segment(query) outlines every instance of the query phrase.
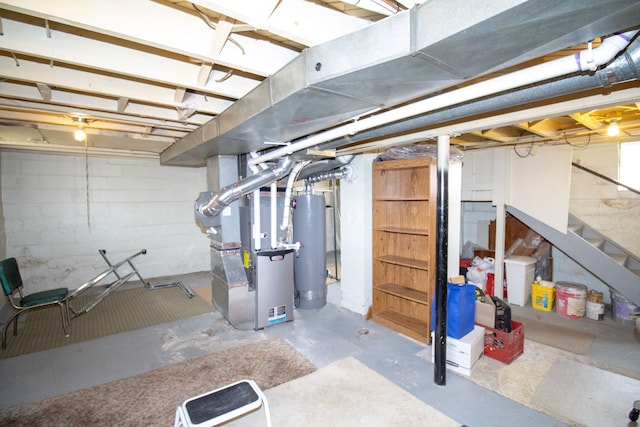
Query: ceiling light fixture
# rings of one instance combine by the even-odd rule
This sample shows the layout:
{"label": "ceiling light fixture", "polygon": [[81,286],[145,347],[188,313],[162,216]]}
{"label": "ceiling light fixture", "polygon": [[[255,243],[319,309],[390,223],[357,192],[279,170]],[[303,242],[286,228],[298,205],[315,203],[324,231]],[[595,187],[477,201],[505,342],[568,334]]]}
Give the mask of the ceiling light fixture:
{"label": "ceiling light fixture", "polygon": [[81,128],[79,127],[74,133],[74,139],[79,142],[85,141],[86,135],[85,131]]}
{"label": "ceiling light fixture", "polygon": [[607,135],[610,137],[614,137],[618,135],[620,131],[619,126],[616,119],[613,119],[610,123],[607,129]]}
{"label": "ceiling light fixture", "polygon": [[85,133],[84,128],[88,123],[86,117],[73,117],[73,121],[77,123],[77,128],[74,132],[74,139],[79,142],[82,142],[86,140],[86,131]]}

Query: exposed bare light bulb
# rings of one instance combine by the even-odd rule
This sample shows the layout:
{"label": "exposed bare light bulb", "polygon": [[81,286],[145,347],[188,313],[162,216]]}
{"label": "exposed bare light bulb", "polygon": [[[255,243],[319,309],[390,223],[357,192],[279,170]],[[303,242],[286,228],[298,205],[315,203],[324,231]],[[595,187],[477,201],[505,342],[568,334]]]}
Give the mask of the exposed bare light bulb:
{"label": "exposed bare light bulb", "polygon": [[612,120],[607,130],[607,135],[611,137],[614,137],[618,135],[620,131],[619,127],[616,120]]}
{"label": "exposed bare light bulb", "polygon": [[86,133],[85,132],[82,128],[78,128],[74,133],[74,139],[79,142],[80,142],[84,141],[86,137]]}

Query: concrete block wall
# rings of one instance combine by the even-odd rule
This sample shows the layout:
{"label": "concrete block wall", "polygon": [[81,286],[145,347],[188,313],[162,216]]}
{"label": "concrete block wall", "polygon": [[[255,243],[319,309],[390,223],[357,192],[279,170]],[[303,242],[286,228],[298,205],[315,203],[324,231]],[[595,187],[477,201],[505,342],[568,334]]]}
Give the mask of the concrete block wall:
{"label": "concrete block wall", "polygon": [[486,249],[488,248],[489,230],[489,223],[496,219],[496,208],[488,201],[467,201],[462,203],[462,239],[462,249],[461,256],[464,258],[473,258],[473,248],[477,247]]}
{"label": "concrete block wall", "polygon": [[[109,267],[97,251],[104,248],[110,260],[116,262],[146,248],[147,254],[136,257],[132,262],[145,279],[177,274],[209,270],[210,262],[208,240],[194,221],[193,204],[199,193],[206,189],[206,168],[180,168],[160,166],[157,160],[148,160],[56,155],[26,152],[0,151],[2,203],[4,217],[5,255],[17,258],[24,279],[30,291],[44,290],[59,286],[75,289]],[[113,280],[112,276],[105,280],[105,284]]]}
{"label": "concrete block wall", "polygon": [[[640,227],[637,227],[637,220],[640,216],[640,196],[625,190],[619,190],[618,186],[573,167],[572,182],[572,189],[570,203],[570,211],[587,223],[621,245],[635,255],[640,257]],[[608,143],[595,145],[583,150],[573,149],[573,161],[599,173],[617,180],[618,176],[618,143]]]}
{"label": "concrete block wall", "polygon": [[[2,182],[1,163],[0,166],[0,259],[6,259],[6,235],[4,225],[4,217],[2,201]],[[0,298],[3,302],[4,302],[4,298]],[[3,304],[3,303],[0,303],[0,307]],[[0,157],[2,154],[0,151]],[[1,162],[1,156],[0,159]]]}

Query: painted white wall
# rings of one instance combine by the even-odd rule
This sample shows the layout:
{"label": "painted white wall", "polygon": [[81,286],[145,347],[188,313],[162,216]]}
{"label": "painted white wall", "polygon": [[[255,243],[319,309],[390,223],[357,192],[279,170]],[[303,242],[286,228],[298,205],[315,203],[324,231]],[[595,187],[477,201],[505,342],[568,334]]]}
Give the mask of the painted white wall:
{"label": "painted white wall", "polygon": [[[545,210],[554,211],[560,223],[564,222],[557,212],[564,211],[567,204],[570,212],[606,234],[634,253],[640,253],[640,229],[634,225],[634,220],[640,216],[640,198],[624,192],[619,192],[615,186],[573,168],[570,175],[566,175],[569,161],[567,154],[569,147],[564,148],[567,152],[542,147],[536,151],[536,155],[528,161],[502,149],[473,151],[465,154],[463,170],[463,243],[470,241],[476,243],[483,241],[482,231],[487,220],[498,217],[496,192],[510,189],[510,194],[526,202],[530,199]],[[618,145],[613,143],[594,145],[571,150],[571,160],[615,179],[617,175],[618,161]],[[608,301],[608,287],[563,253],[554,248],[552,253],[553,261],[553,277],[555,281],[568,281],[582,283],[593,289],[603,291]],[[560,182],[565,183],[570,180],[570,196],[557,208],[557,195],[566,191],[564,185],[560,192],[555,181],[556,176],[560,176]],[[503,169],[505,164],[511,172],[516,168],[521,169],[517,180],[508,184],[496,170]],[[490,199],[493,206],[493,215],[488,209]],[[499,159],[506,153],[507,157],[504,161]],[[510,179],[514,173],[509,172]]]}
{"label": "painted white wall", "polygon": [[[621,191],[614,185],[583,171],[574,168],[571,181],[570,212],[584,221],[636,255],[640,257],[640,229],[637,225],[640,214],[640,197],[626,191]],[[573,150],[573,161],[606,176],[617,179],[618,169],[618,143],[607,143],[593,145]],[[554,264],[554,280],[559,281],[568,281],[580,283],[604,293],[606,303],[611,300],[608,286],[576,263],[562,252],[554,248],[552,253]]]}
{"label": "painted white wall", "polygon": [[342,274],[341,278],[342,306],[356,313],[364,315],[367,311],[372,302],[372,206],[372,163],[376,156],[372,154],[356,155],[351,163],[354,172],[352,180],[342,180],[340,186],[340,198],[343,203],[340,225],[341,241],[341,262]]}
{"label": "painted white wall", "polygon": [[[28,152],[0,151],[2,196],[6,242],[6,254],[17,259],[29,292],[63,286],[75,289],[108,267],[97,251],[104,248],[113,263],[144,249],[149,252],[134,259],[133,263],[144,278],[149,279],[169,275],[210,270],[208,240],[194,222],[193,204],[199,193],[206,188],[206,169],[166,167],[153,160],[119,159],[53,155]],[[113,281],[111,276],[105,283]]]}
{"label": "painted white wall", "polygon": [[569,210],[569,201],[571,186],[571,172],[572,148],[566,144],[561,146],[547,146],[539,147],[535,146],[531,149],[521,148],[512,151],[510,160],[509,195],[507,204],[514,207],[556,229],[561,232],[566,233]]}
{"label": "painted white wall", "polygon": [[[640,196],[625,190],[619,190],[617,186],[583,171],[574,168],[571,181],[572,189],[570,203],[570,211],[592,227],[598,230],[640,258],[640,227],[638,227],[638,218],[640,218]],[[591,145],[586,148],[574,150],[573,161],[596,172],[614,179],[618,179],[618,151],[619,147],[617,143]],[[637,160],[640,165],[640,159]]]}
{"label": "painted white wall", "polygon": [[494,197],[494,190],[496,181],[494,172],[496,168],[496,161],[495,154],[498,150],[475,150],[464,153],[462,173],[462,200],[467,201],[491,201]]}
{"label": "painted white wall", "polygon": [[[340,197],[344,204],[340,220],[341,246],[341,260],[342,274],[341,278],[342,300],[342,307],[364,315],[372,304],[372,163],[377,155],[367,154],[356,156],[351,164],[354,169],[354,177],[350,180],[341,180],[340,186]],[[448,254],[449,259],[448,272],[449,276],[456,276],[459,272],[459,253],[460,249],[457,243],[460,239],[460,190],[462,170],[462,164],[458,162],[450,165],[449,170],[449,198],[450,206],[448,230],[450,242]]]}
{"label": "painted white wall", "polygon": [[[488,221],[496,219],[495,252],[495,262],[494,269],[496,277],[502,277],[504,273],[504,265],[505,205],[508,196],[511,161],[511,153],[509,148],[496,148],[470,151],[465,154],[463,162],[462,181],[462,200],[468,202],[463,215],[464,231],[462,244],[469,242],[470,245],[477,244],[481,246],[488,246]],[[493,214],[483,210],[489,205],[478,207],[477,202],[490,203],[493,208]],[[503,298],[503,288],[498,286],[495,290],[495,296]],[[473,224],[473,218],[468,217],[469,212],[478,220]]]}
{"label": "painted white wall", "polygon": [[460,242],[461,240],[461,193],[462,171],[462,161],[458,161],[449,163],[448,176],[448,248],[447,261],[448,259],[447,271],[448,277],[454,277],[459,275],[459,262],[461,250]]}
{"label": "painted white wall", "polygon": [[489,245],[489,224],[496,219],[496,208],[492,205],[490,201],[463,201],[461,207],[462,227],[461,240],[463,251],[461,255],[464,258],[473,258],[473,248],[484,249],[488,249]]}

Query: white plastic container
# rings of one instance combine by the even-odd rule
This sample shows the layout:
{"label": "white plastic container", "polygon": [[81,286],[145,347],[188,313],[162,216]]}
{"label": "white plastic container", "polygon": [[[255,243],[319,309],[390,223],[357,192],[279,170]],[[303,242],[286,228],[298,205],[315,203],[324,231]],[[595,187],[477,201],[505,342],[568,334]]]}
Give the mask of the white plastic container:
{"label": "white plastic container", "polygon": [[504,260],[506,269],[507,283],[508,303],[513,305],[524,306],[531,300],[531,286],[535,278],[535,268],[536,258],[525,256],[512,256]]}

